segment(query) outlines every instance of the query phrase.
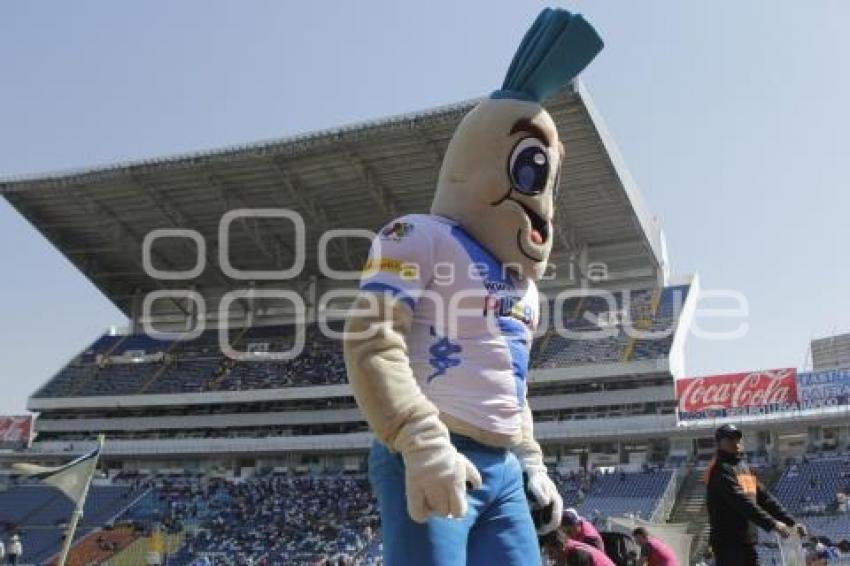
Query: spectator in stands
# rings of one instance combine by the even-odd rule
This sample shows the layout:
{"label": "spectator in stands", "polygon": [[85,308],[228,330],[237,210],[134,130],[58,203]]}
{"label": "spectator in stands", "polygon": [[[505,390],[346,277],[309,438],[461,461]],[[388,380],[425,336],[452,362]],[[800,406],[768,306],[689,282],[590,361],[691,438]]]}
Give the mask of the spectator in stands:
{"label": "spectator in stands", "polygon": [[742,432],[734,425],[728,424],[716,429],[715,436],[717,451],[714,459],[706,472],[707,500],[710,528],[710,543],[714,552],[717,566],[731,566],[758,565],[758,557],[755,546],[758,540],[756,526],[768,532],[775,531],[786,539],[791,533],[791,527],[796,525],[802,537],[806,535],[806,531],[762,485],[743,459]]}
{"label": "spectator in stands", "polygon": [[639,566],[680,566],[675,554],[671,548],[658,538],[650,536],[647,530],[642,527],[637,527],[632,533],[633,538],[641,549],[641,551],[638,562]]}
{"label": "spectator in stands", "polygon": [[826,566],[830,557],[830,554],[826,546],[820,542],[816,542],[811,548],[807,554],[806,559],[806,566]]}
{"label": "spectator in stands", "polygon": [[19,535],[16,533],[10,538],[10,543],[8,547],[7,552],[8,563],[14,565],[18,564],[18,561],[21,557],[23,553],[21,540]]}
{"label": "spectator in stands", "polygon": [[5,546],[2,539],[0,539],[0,563],[1,565],[5,557]]}
{"label": "spectator in stands", "polygon": [[604,551],[604,543],[596,528],[588,521],[580,516],[574,508],[568,508],[563,512],[561,525],[567,537],[573,540],[584,543]]}
{"label": "spectator in stands", "polygon": [[846,514],[848,511],[848,506],[847,495],[843,492],[838,492],[836,495],[836,511],[839,513]]}
{"label": "spectator in stands", "polygon": [[544,552],[554,566],[616,566],[614,562],[602,551],[594,547],[566,537],[559,530],[545,536],[542,541]]}

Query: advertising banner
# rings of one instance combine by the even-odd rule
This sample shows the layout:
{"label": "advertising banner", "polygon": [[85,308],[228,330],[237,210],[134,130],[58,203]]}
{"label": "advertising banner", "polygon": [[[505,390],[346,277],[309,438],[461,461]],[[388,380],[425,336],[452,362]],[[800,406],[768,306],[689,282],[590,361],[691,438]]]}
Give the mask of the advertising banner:
{"label": "advertising banner", "polygon": [[837,369],[811,372],[802,372],[798,374],[797,384],[800,406],[801,410],[846,405],[850,405],[850,369]]}
{"label": "advertising banner", "polygon": [[676,393],[679,420],[693,420],[760,415],[798,409],[797,374],[795,368],[784,368],[742,373],[716,375],[679,379],[676,383]]}
{"label": "advertising banner", "polygon": [[33,425],[33,417],[28,415],[26,416],[0,416],[0,449],[15,449],[29,446]]}

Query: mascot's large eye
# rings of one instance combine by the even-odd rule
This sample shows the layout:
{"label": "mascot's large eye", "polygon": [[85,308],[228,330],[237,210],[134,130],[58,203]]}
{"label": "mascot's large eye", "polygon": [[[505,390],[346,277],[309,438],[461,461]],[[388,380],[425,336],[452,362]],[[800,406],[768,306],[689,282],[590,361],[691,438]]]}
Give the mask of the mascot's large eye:
{"label": "mascot's large eye", "polygon": [[550,164],[546,147],[537,138],[523,138],[515,147],[511,155],[509,163],[509,173],[511,181],[515,189],[524,194],[538,194],[544,190],[549,179]]}

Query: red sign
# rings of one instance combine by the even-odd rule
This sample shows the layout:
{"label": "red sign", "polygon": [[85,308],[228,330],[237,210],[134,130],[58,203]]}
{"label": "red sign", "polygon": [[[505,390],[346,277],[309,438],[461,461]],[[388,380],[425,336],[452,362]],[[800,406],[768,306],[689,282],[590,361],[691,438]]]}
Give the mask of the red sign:
{"label": "red sign", "polygon": [[29,446],[32,432],[32,427],[33,421],[32,416],[0,416],[0,448],[16,448]]}
{"label": "red sign", "polygon": [[676,393],[680,418],[698,418],[726,416],[728,412],[747,407],[796,406],[798,400],[796,374],[796,368],[786,368],[743,373],[719,375],[680,379],[676,383]]}

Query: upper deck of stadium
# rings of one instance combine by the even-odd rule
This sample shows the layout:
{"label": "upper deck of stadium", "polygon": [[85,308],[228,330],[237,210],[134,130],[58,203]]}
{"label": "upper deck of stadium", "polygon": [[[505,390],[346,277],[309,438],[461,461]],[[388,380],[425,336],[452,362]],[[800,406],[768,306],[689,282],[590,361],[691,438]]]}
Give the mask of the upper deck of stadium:
{"label": "upper deck of stadium", "polygon": [[[334,129],[224,149],[67,172],[0,180],[0,193],[132,321],[138,314],[142,297],[153,290],[190,288],[204,297],[212,313],[221,295],[241,287],[287,289],[302,293],[340,286],[322,275],[317,252],[323,233],[340,228],[376,230],[399,214],[428,212],[444,150],[457,124],[476,101],[471,101]],[[664,283],[667,268],[661,231],[624,164],[586,90],[579,81],[547,103],[567,151],[557,205],[556,234],[552,256],[559,286],[576,285],[588,263],[604,263],[609,273],[602,286],[656,286]],[[296,276],[285,281],[233,281],[219,263],[221,218],[230,210],[259,209],[289,209],[301,215],[306,223],[305,265]],[[292,266],[296,253],[293,225],[287,220],[243,218],[231,224],[225,251],[234,268],[245,270],[276,270]],[[166,280],[149,277],[141,258],[145,237],[154,230],[194,229],[206,243],[205,269],[189,280]],[[186,238],[159,238],[151,249],[151,261],[158,270],[186,270],[197,264],[197,244]],[[333,240],[327,247],[328,264],[336,269],[358,270],[368,249],[365,237]],[[157,301],[157,312],[161,314],[187,314],[185,302]]]}

